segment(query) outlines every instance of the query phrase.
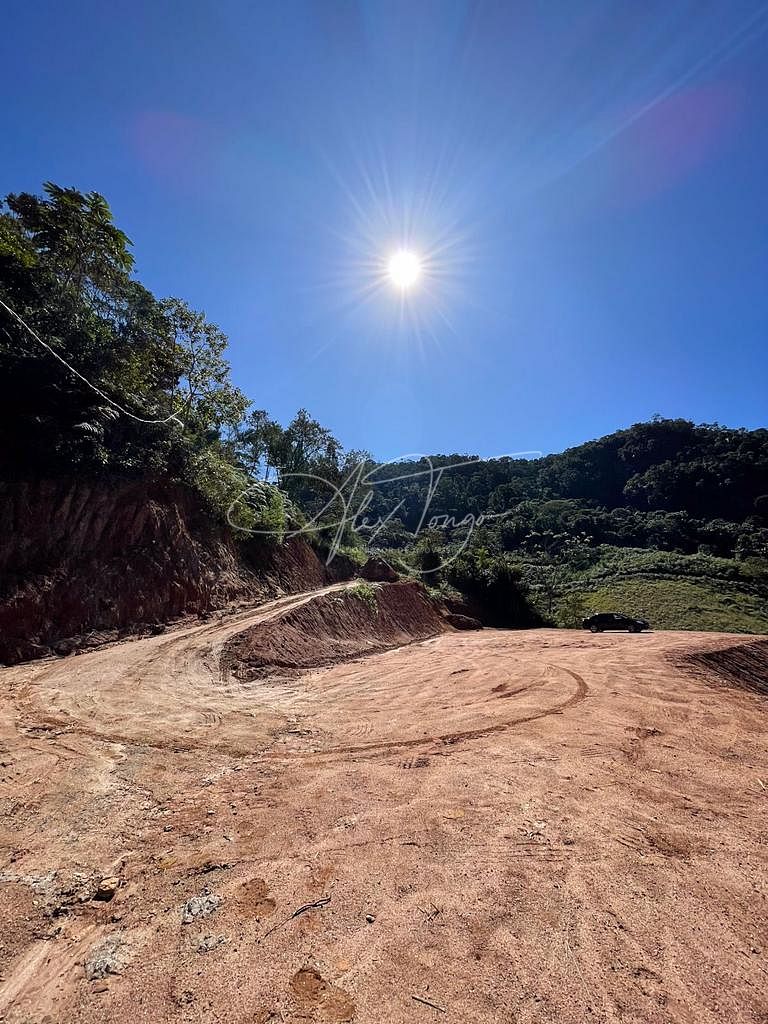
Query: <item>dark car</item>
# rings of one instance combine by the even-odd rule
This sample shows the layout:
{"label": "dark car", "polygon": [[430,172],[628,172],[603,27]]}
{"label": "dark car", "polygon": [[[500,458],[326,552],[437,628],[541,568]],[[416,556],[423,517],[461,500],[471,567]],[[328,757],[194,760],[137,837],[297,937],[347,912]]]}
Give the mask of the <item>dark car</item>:
{"label": "dark car", "polygon": [[584,619],[582,624],[584,629],[588,629],[594,633],[610,630],[617,631],[626,631],[637,633],[650,628],[650,624],[646,620],[616,613],[596,613]]}

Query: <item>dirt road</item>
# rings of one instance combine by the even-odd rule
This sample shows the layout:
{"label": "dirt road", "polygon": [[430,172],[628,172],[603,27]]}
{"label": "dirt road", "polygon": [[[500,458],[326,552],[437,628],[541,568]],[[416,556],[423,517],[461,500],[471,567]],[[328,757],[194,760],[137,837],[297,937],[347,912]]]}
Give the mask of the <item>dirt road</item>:
{"label": "dirt road", "polygon": [[378,1022],[671,1022],[753,1024],[768,1022],[768,708],[765,697],[718,686],[675,665],[680,656],[749,640],[710,634],[593,635],[562,631],[455,633],[283,681],[240,683],[220,672],[221,643],[244,627],[306,599],[296,596],[239,617],[62,660],[35,663],[1,671],[2,905],[0,1013],[7,1022],[77,1021]]}

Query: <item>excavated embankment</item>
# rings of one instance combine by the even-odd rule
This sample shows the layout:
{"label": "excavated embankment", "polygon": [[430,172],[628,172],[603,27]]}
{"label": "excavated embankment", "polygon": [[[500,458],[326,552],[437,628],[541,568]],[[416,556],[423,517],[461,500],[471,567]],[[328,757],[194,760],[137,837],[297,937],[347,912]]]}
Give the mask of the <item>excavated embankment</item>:
{"label": "excavated embankment", "polygon": [[222,661],[224,667],[243,680],[293,670],[303,670],[429,638],[453,629],[417,581],[370,585],[365,584],[318,597],[279,617],[259,624],[233,637],[224,647]]}
{"label": "excavated embankment", "polygon": [[701,670],[713,681],[768,696],[768,640],[760,640],[755,642],[738,644],[730,647],[693,654],[683,659],[683,664],[696,670]]}
{"label": "excavated embankment", "polygon": [[0,662],[11,664],[53,652],[64,653],[149,630],[179,618],[320,587],[352,575],[351,566],[339,557],[327,568],[302,537],[282,544],[239,540],[203,512],[195,495],[180,486],[143,481],[109,480],[95,482],[64,480],[9,483],[0,490]]}

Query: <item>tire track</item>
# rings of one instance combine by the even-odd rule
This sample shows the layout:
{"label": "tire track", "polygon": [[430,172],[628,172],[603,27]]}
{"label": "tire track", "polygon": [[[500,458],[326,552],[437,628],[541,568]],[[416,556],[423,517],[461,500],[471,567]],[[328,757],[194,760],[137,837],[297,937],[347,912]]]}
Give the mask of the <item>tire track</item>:
{"label": "tire track", "polygon": [[406,738],[355,745],[338,746],[326,751],[279,753],[268,752],[263,756],[269,760],[314,760],[321,763],[338,755],[385,753],[389,751],[412,749],[422,746],[438,743],[448,747],[492,735],[502,733],[514,727],[563,713],[587,698],[589,689],[583,677],[571,669],[555,665],[547,665],[546,668],[553,669],[570,677],[576,685],[575,691],[563,703],[522,716],[511,717],[496,723],[478,728],[449,732],[428,737]]}
{"label": "tire track", "polygon": [[[378,740],[371,739],[372,724],[365,719],[350,730],[352,742],[342,742],[323,750],[316,749],[283,751],[267,749],[263,736],[250,745],[246,736],[234,738],[223,735],[222,713],[244,709],[210,700],[218,692],[217,652],[228,638],[258,622],[274,619],[322,594],[342,589],[350,584],[337,584],[313,592],[286,596],[261,607],[244,611],[226,622],[207,623],[184,629],[170,637],[148,638],[81,656],[86,685],[103,670],[122,692],[148,690],[148,696],[156,692],[160,701],[158,712],[161,716],[185,690],[187,710],[192,713],[194,704],[200,702],[195,721],[204,734],[191,735],[182,720],[178,733],[158,737],[149,720],[145,723],[131,719],[131,728],[121,728],[119,721],[85,722],[76,714],[77,696],[70,693],[69,707],[57,707],[57,726],[64,731],[105,741],[145,746],[161,750],[190,751],[209,749],[238,756],[245,754],[269,761],[300,761],[319,764],[343,756],[383,756],[392,751],[405,751],[438,745],[447,753],[453,747],[565,712],[585,699],[589,690],[582,676],[561,665],[545,663],[542,678],[508,691],[502,683],[492,689],[493,696],[515,699],[523,694],[566,677],[576,685],[572,693],[557,704],[474,727],[439,731],[416,737],[397,736]],[[15,703],[21,715],[18,726],[41,721],[46,714],[46,689],[70,673],[71,665],[55,662],[16,686]],[[249,715],[261,704],[255,694],[246,694]],[[106,700],[109,690],[101,690]]]}

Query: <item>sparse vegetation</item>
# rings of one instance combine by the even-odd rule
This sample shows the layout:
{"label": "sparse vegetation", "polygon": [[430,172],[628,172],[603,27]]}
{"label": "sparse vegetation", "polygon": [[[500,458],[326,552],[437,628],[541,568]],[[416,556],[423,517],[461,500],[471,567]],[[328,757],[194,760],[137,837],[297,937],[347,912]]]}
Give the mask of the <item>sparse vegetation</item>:
{"label": "sparse vegetation", "polygon": [[378,585],[361,580],[351,586],[346,593],[357,599],[362,601],[373,611],[378,611],[378,606],[377,595]]}

